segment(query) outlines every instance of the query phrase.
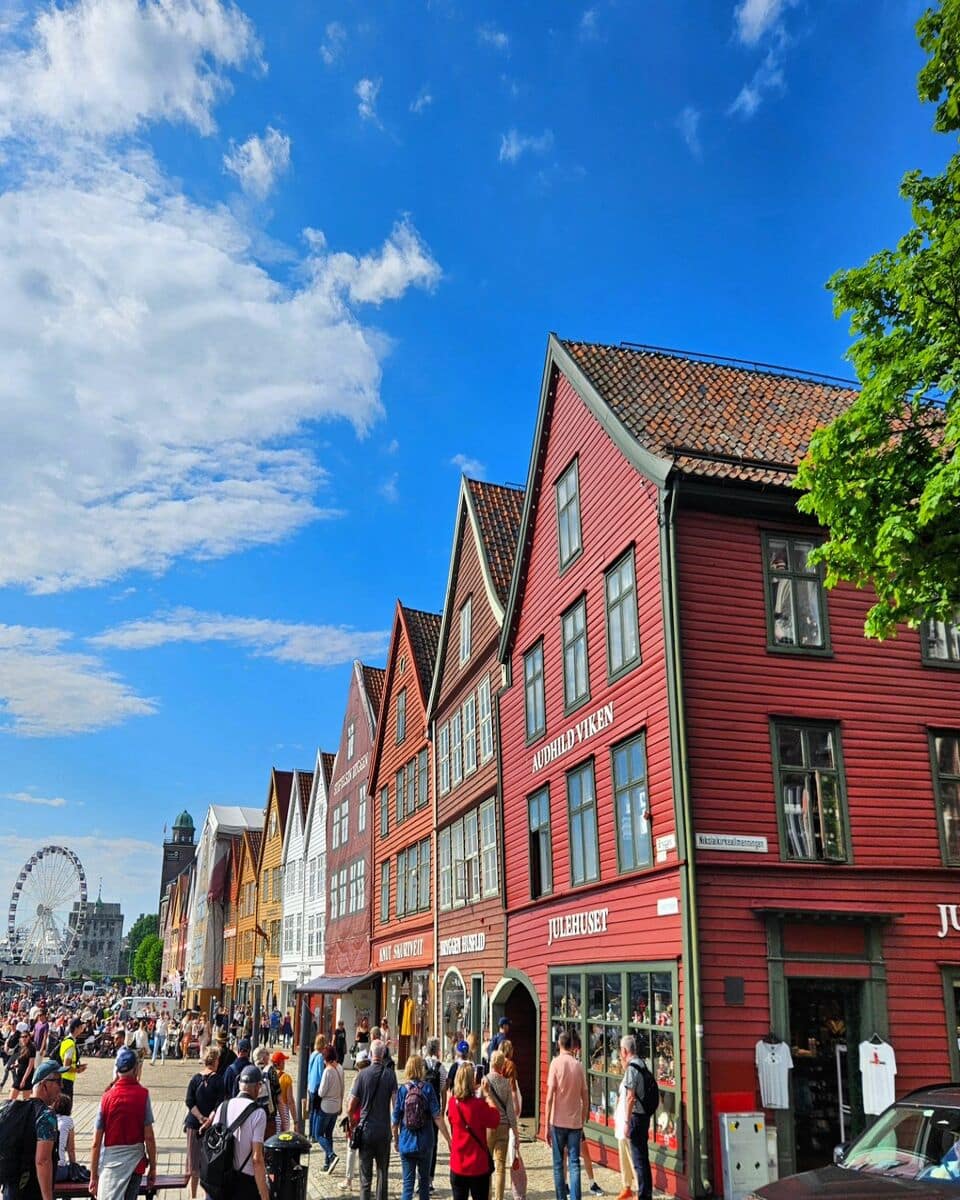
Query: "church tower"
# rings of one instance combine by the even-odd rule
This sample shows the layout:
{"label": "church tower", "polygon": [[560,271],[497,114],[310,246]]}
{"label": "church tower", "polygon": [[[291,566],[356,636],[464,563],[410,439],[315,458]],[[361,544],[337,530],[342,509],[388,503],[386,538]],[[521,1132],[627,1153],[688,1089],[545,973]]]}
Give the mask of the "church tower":
{"label": "church tower", "polygon": [[185,809],[175,820],[170,837],[164,843],[160,896],[162,898],[168,883],[193,861],[196,851],[194,821]]}

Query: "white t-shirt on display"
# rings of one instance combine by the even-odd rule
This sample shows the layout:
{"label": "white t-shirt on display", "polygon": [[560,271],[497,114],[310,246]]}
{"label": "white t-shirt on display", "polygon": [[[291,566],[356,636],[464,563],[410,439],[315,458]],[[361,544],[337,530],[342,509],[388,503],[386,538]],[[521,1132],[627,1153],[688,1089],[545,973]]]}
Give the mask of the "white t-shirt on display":
{"label": "white t-shirt on display", "polygon": [[859,1045],[859,1062],[862,1079],[864,1112],[868,1114],[880,1114],[895,1101],[895,1078],[897,1070],[895,1055],[892,1047],[885,1042],[875,1042],[867,1040]]}
{"label": "white t-shirt on display", "polygon": [[788,1045],[783,1042],[771,1043],[762,1039],[755,1044],[755,1059],[760,1085],[762,1105],[768,1109],[788,1109],[790,1104],[789,1081],[789,1072],[793,1065],[792,1056]]}

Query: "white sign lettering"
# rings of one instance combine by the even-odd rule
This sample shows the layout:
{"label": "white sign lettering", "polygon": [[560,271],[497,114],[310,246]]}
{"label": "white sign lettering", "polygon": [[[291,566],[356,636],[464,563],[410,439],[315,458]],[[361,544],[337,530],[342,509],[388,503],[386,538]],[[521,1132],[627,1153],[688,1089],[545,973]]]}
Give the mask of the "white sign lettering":
{"label": "white sign lettering", "polygon": [[573,726],[536,751],[532,759],[532,772],[536,773],[566,754],[575,747],[588,740],[614,723],[614,703],[609,702],[579,721]]}
{"label": "white sign lettering", "polygon": [[656,852],[656,859],[657,863],[666,861],[669,853],[676,850],[677,847],[676,834],[669,834],[658,837],[655,842]]}
{"label": "white sign lettering", "polygon": [[485,948],[485,932],[470,934],[442,939],[439,944],[439,956],[443,957],[482,952]]}
{"label": "white sign lettering", "polygon": [[675,915],[679,913],[679,901],[677,897],[666,897],[657,899],[657,916]]}
{"label": "white sign lettering", "polygon": [[766,837],[715,833],[696,833],[696,845],[698,849],[718,851],[730,851],[752,853],[768,853],[768,842]]}
{"label": "white sign lettering", "polygon": [[367,768],[369,760],[369,752],[358,759],[356,763],[342,775],[336,781],[333,788],[333,795],[335,796],[345,787]]}
{"label": "white sign lettering", "polygon": [[413,957],[420,957],[423,953],[424,940],[422,937],[379,947],[378,960],[381,963]]}
{"label": "white sign lettering", "polygon": [[937,938],[944,939],[950,931],[960,932],[960,907],[956,904],[938,904],[940,920],[940,928]]}
{"label": "white sign lettering", "polygon": [[606,933],[609,909],[586,910],[548,919],[548,947],[556,940],[571,937],[595,935],[601,933]]}

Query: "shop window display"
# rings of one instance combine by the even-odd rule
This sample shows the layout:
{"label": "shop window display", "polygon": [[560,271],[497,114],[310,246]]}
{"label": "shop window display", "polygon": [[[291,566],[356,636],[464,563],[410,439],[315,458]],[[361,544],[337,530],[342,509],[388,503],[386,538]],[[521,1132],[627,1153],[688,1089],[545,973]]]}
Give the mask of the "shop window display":
{"label": "shop window display", "polygon": [[677,1079],[677,1029],[675,1023],[676,976],[673,968],[641,969],[631,966],[556,973],[550,975],[550,997],[552,1052],[556,1054],[556,1039],[565,1028],[570,1034],[587,1071],[590,1100],[589,1122],[611,1130],[622,1071],[619,1052],[620,1037],[630,1033],[636,1038],[638,1053],[651,1067],[661,1091],[661,1105],[655,1120],[651,1122],[650,1140],[668,1154],[679,1153],[680,1102]]}

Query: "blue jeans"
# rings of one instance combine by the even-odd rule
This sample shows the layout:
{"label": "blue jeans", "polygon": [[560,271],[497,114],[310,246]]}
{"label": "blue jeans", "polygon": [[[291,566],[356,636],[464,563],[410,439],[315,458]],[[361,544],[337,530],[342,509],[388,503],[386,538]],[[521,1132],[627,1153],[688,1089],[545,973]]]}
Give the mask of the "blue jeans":
{"label": "blue jeans", "polygon": [[337,1114],[321,1112],[317,1114],[318,1124],[317,1142],[324,1151],[326,1156],[325,1163],[329,1163],[334,1154],[333,1137]]}
{"label": "blue jeans", "polygon": [[570,1188],[570,1200],[582,1200],[581,1185],[580,1152],[582,1136],[582,1128],[575,1129],[553,1126],[552,1133],[553,1174],[556,1200],[565,1200],[566,1194],[563,1166],[563,1153],[566,1148]]}
{"label": "blue jeans", "polygon": [[402,1177],[402,1200],[412,1200],[416,1175],[419,1171],[418,1190],[418,1200],[429,1200],[430,1173],[432,1154],[432,1146],[428,1145],[418,1152],[401,1154]]}

